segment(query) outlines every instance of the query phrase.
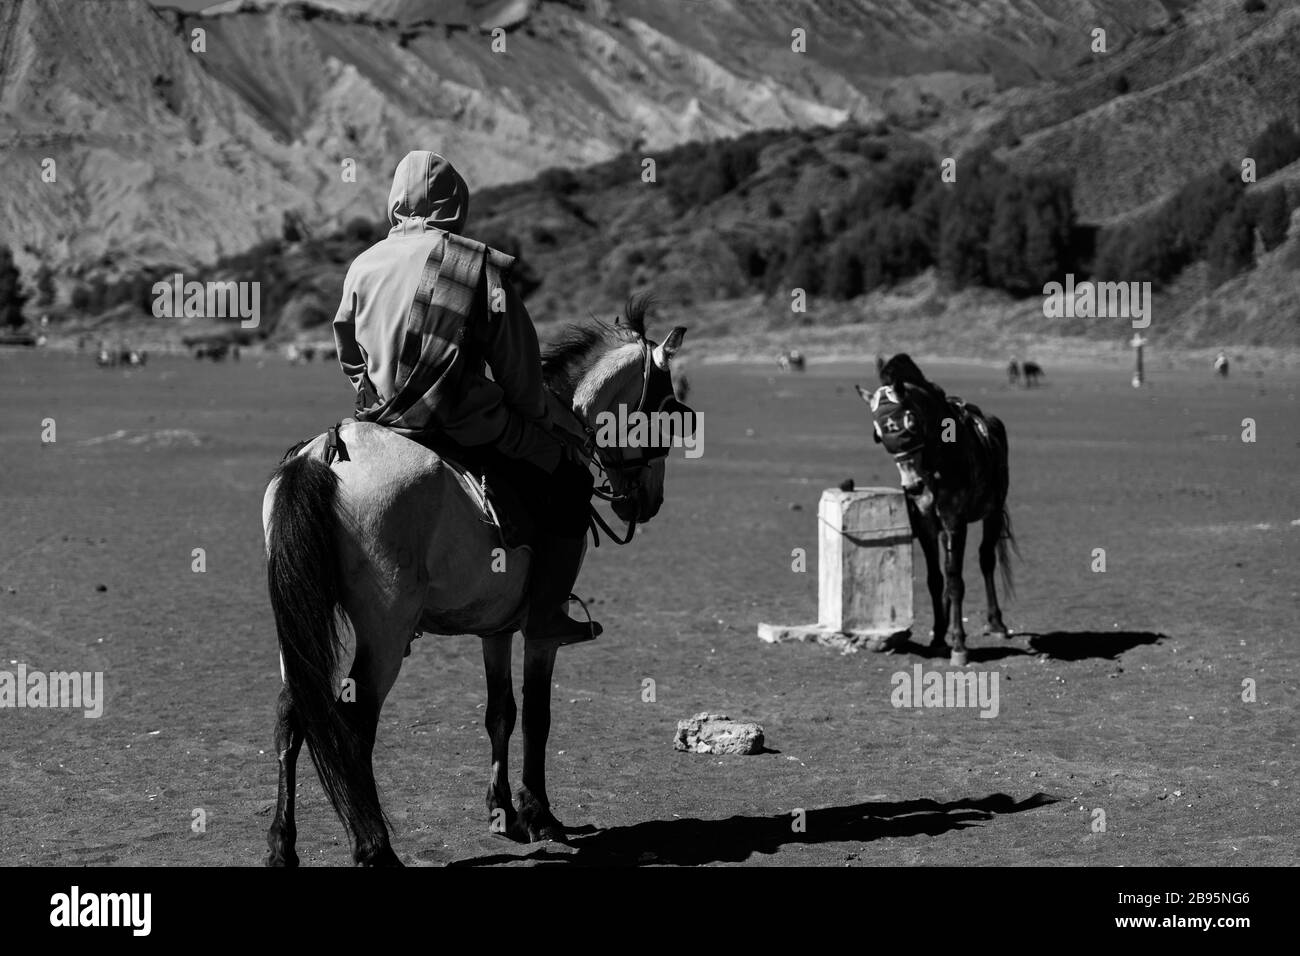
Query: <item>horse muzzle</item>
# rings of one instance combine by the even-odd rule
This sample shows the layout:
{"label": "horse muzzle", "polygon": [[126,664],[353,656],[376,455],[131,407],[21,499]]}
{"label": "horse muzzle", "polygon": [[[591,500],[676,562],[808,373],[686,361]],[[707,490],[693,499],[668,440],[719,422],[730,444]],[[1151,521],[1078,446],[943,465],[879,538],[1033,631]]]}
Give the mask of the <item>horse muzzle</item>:
{"label": "horse muzzle", "polygon": [[924,489],[926,484],[925,475],[918,466],[917,457],[896,458],[896,466],[899,473],[901,489],[908,495],[919,495]]}

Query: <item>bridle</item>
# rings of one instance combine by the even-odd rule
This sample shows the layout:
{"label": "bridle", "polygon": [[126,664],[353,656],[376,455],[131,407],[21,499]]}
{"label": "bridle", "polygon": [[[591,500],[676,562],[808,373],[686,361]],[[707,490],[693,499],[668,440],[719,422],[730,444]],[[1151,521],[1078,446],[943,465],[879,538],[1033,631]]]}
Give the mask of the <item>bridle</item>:
{"label": "bridle", "polygon": [[[877,438],[898,464],[916,458],[919,466],[916,470],[925,478],[938,479],[940,473],[927,471],[925,461],[930,447],[925,429],[920,424],[917,414],[908,404],[899,387],[889,386],[878,389],[871,397],[871,406]],[[885,400],[897,405],[897,410],[881,416],[879,409]]]}
{"label": "bridle", "polygon": [[[603,448],[598,444],[596,428],[588,422],[581,421],[574,412],[573,416],[585,436],[578,452],[590,463],[594,464],[603,477],[601,484],[593,489],[592,496],[612,504],[635,500],[641,488],[640,474],[657,459],[668,457],[669,446],[652,443],[647,447],[640,447],[630,450],[616,445],[610,448]],[[611,528],[592,502],[591,513],[593,543],[597,548],[600,543],[597,527],[614,543],[621,546],[630,543],[634,536],[638,522],[635,517],[628,521],[625,536],[620,538]],[[642,341],[642,382],[640,395],[634,414],[645,414],[654,364],[651,346]],[[656,411],[662,411],[667,404],[677,401],[671,390],[661,401]],[[616,493],[610,476],[616,472],[620,477],[623,490]]]}

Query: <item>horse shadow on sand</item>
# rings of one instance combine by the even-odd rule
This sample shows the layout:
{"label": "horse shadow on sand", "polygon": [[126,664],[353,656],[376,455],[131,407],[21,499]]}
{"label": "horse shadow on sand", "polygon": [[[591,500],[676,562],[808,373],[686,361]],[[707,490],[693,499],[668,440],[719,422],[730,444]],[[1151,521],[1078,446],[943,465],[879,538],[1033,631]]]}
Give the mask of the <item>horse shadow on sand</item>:
{"label": "horse shadow on sand", "polygon": [[[968,654],[970,663],[986,663],[1018,656],[1042,656],[1059,661],[1108,660],[1116,661],[1123,654],[1139,646],[1158,644],[1169,639],[1167,635],[1153,632],[1112,630],[1108,631],[1084,631],[1016,632],[1009,641],[981,645],[968,643]],[[945,646],[936,647],[911,640],[896,647],[893,653],[908,654],[927,659],[948,659],[951,650]],[[1029,644],[1028,649],[1016,644],[1024,639]],[[973,640],[981,640],[977,634]]]}
{"label": "horse shadow on sand", "polygon": [[667,865],[696,866],[718,862],[744,862],[757,853],[772,855],[783,846],[795,844],[864,843],[884,838],[940,834],[979,825],[1001,815],[1017,813],[1053,804],[1058,799],[1039,792],[1019,802],[1004,793],[947,802],[924,799],[896,802],[867,802],[841,807],[807,810],[803,832],[795,832],[790,812],[765,816],[737,816],[716,820],[686,819],[658,820],[600,830],[593,827],[569,828],[567,845],[548,844],[525,855],[497,854],[452,862],[450,866],[481,866],[524,861],[540,865],[619,866]]}

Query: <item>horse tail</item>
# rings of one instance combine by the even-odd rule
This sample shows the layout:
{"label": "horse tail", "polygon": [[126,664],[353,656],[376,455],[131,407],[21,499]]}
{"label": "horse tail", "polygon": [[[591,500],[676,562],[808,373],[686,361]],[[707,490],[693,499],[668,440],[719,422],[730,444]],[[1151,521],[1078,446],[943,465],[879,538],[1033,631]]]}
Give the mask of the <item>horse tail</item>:
{"label": "horse tail", "polygon": [[1002,509],[1002,531],[997,544],[997,556],[1001,579],[1005,593],[1013,598],[1015,594],[1014,579],[1010,557],[1012,552],[1019,558],[1019,551],[1013,531],[1010,513],[1004,502]]}
{"label": "horse tail", "polygon": [[338,519],[335,510],[338,478],[328,466],[314,457],[299,454],[280,465],[273,477],[278,480],[268,521],[268,588],[276,624],[285,683],[304,730],[311,757],[328,798],[344,824],[356,825],[383,819],[375,797],[359,784],[370,777],[358,736],[345,719],[337,701],[335,677],[342,648],[338,625],[342,584],[337,564]]}
{"label": "horse tail", "polygon": [[1014,597],[1015,592],[1013,571],[1010,558],[1013,552],[1018,560],[1020,555],[1013,529],[1011,517],[1007,502],[1009,490],[1009,445],[1005,426],[1000,419],[990,416],[987,420],[994,442],[995,453],[997,457],[997,469],[1001,516],[1001,531],[997,544],[997,559],[1004,591],[1009,596]]}

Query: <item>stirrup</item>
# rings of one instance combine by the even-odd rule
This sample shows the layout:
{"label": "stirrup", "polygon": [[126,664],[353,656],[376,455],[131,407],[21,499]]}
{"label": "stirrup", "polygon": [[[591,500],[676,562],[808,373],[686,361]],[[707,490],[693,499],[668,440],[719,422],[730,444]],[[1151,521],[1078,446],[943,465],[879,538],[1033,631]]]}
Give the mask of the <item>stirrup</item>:
{"label": "stirrup", "polygon": [[577,601],[584,612],[587,619],[588,629],[589,636],[568,640],[562,640],[559,646],[565,646],[576,644],[585,643],[596,639],[601,632],[596,629],[600,627],[592,619],[588,608],[585,602],[574,593],[570,593],[568,600],[573,601]]}

